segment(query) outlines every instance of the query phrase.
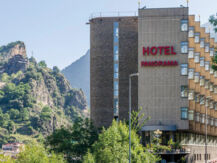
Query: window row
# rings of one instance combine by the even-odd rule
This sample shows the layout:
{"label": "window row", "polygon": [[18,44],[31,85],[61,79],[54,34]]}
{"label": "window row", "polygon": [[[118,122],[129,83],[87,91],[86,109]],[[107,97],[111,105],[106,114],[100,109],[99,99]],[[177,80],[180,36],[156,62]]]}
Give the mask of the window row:
{"label": "window row", "polygon": [[204,114],[203,114],[196,112],[195,114],[194,110],[188,110],[188,108],[186,107],[182,107],[181,110],[181,119],[184,120],[193,120],[197,122],[203,123],[204,125],[205,121],[205,118],[208,125],[215,126],[217,127],[217,118],[213,118],[213,117],[207,115],[207,116],[207,120],[206,117],[206,115]]}
{"label": "window row", "polygon": [[[188,64],[181,64],[181,75],[188,75],[188,79],[194,79],[194,77],[199,77],[199,72],[194,72],[194,69],[188,69]],[[200,64],[202,67],[204,64],[205,70],[205,71],[209,71],[210,74],[214,74],[214,77],[217,77],[217,71],[215,71],[210,67],[210,63],[208,61],[204,62],[204,58],[202,56]]]}

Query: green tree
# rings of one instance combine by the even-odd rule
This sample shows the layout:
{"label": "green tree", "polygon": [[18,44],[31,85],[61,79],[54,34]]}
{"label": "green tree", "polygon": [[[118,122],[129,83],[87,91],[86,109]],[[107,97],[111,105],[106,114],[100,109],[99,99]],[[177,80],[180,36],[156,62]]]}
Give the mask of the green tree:
{"label": "green tree", "polygon": [[[99,140],[93,144],[91,151],[88,152],[84,158],[84,163],[89,163],[93,162],[100,163],[100,162],[107,163],[124,163],[128,162],[129,154],[129,132],[128,127],[125,123],[113,121],[112,126],[110,126],[107,130],[103,129],[102,133],[99,136]],[[140,144],[140,139],[135,130],[132,130],[131,135],[132,147],[131,145],[132,158],[132,162],[135,163],[153,163],[157,161],[157,158],[145,148]]]}
{"label": "green tree", "polygon": [[[209,19],[209,21],[214,27],[215,32],[217,32],[217,13],[215,17],[215,15],[211,15]],[[212,65],[212,69],[215,71],[217,71],[217,56],[216,54],[215,56],[212,60],[213,64]],[[217,47],[214,47],[215,51],[215,52],[217,55]]]}
{"label": "green tree", "polygon": [[10,114],[10,119],[18,119],[20,115],[19,116],[20,112],[16,109],[10,109],[8,112],[9,116]]}
{"label": "green tree", "polygon": [[52,135],[48,136],[46,140],[46,144],[50,146],[50,149],[56,152],[63,153],[64,153],[69,161],[70,161],[75,158],[79,159],[83,157],[91,146],[97,139],[98,138],[98,134],[96,129],[93,125],[91,121],[88,119],[79,118],[75,120],[75,121],[72,128],[66,129],[67,128],[62,128],[55,131]]}
{"label": "green tree", "polygon": [[30,145],[26,145],[23,151],[19,153],[16,160],[15,159],[15,163],[63,163],[65,162],[63,156],[59,154],[55,154],[54,152],[48,153],[42,145],[36,144],[32,144]]}
{"label": "green tree", "polygon": [[50,107],[49,106],[45,106],[45,108],[44,106],[41,112],[40,117],[43,121],[44,120],[47,121],[51,119],[51,115],[52,111]]}
{"label": "green tree", "polygon": [[45,60],[41,61],[38,63],[39,67],[44,68],[48,67],[47,66],[46,62],[44,61]]}

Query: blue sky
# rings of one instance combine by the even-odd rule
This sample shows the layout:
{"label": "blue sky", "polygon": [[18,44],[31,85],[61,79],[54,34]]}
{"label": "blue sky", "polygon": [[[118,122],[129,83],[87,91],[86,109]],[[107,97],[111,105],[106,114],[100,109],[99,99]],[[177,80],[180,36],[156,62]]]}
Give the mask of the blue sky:
{"label": "blue sky", "polygon": [[[91,13],[108,12],[114,12],[121,11],[119,12],[137,11],[138,5],[137,0],[63,0],[0,0],[0,19],[1,23],[0,28],[0,46],[16,40],[24,41],[27,47],[28,56],[31,56],[33,50],[33,56],[38,60],[45,60],[50,68],[55,65],[61,68],[61,69],[70,64],[77,59],[84,55],[89,48],[89,26],[85,24],[88,20],[91,14]],[[217,0],[190,0],[190,13],[196,15],[200,14],[202,23],[207,22],[209,16],[217,12]],[[141,6],[145,5],[149,8],[162,7],[177,7],[181,5],[186,5],[186,0],[142,0]]]}

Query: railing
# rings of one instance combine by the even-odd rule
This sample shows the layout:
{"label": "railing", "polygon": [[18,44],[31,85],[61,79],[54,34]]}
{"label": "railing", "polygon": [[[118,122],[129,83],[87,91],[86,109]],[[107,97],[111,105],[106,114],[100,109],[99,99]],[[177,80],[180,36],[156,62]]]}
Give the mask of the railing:
{"label": "railing", "polygon": [[129,16],[138,16],[138,11],[127,11],[125,12],[102,12],[92,13],[89,18],[90,19],[96,18],[99,17],[119,17],[124,16],[122,17]]}

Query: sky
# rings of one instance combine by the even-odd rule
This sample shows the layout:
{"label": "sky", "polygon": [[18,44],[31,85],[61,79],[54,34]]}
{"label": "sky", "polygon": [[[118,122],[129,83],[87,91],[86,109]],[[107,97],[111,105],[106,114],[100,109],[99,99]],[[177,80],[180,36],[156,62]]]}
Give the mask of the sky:
{"label": "sky", "polygon": [[[26,45],[27,53],[29,57],[33,55],[38,61],[45,60],[49,67],[57,66],[62,69],[84,55],[89,48],[90,41],[89,40],[89,25],[86,24],[88,21],[91,15],[98,16],[100,12],[106,16],[113,16],[120,12],[120,15],[134,15],[138,8],[138,0],[63,0],[0,0],[0,46],[5,45],[11,42],[19,40],[24,41]],[[217,0],[189,0],[190,14],[195,14],[198,21],[198,15],[200,15],[201,23],[206,23],[210,15],[217,13]],[[186,0],[141,0],[141,7],[144,6],[148,8],[173,7],[178,7],[182,5],[186,6]]]}

